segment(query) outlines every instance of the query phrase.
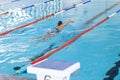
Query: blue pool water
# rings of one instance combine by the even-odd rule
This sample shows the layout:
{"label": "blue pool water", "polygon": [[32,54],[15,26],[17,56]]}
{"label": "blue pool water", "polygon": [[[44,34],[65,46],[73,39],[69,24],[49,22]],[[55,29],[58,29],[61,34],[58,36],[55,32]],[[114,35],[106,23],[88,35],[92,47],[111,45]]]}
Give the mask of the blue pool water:
{"label": "blue pool water", "polygon": [[[106,13],[101,16],[88,25],[83,24],[88,20],[92,18],[96,15],[108,8],[119,1],[120,0],[94,0],[90,3],[86,4],[79,7],[57,15],[39,22],[35,24],[25,28],[14,31],[4,36],[0,36],[0,73],[3,74],[15,74],[14,67],[19,66],[27,65],[31,60],[30,59],[34,58],[52,50],[60,46],[72,38],[80,32],[85,29],[95,24],[104,18],[110,15],[120,8],[120,5],[117,6],[110,10]],[[69,61],[80,62],[81,64],[80,72],[77,76],[73,76],[72,75],[71,80],[102,80],[107,77],[106,72],[107,72],[112,68],[114,67],[116,62],[120,60],[120,36],[119,38],[120,32],[120,17],[119,13],[116,15],[86,34],[84,35],[69,46],[59,51],[53,55],[48,58],[51,59],[55,59]],[[45,5],[41,5],[45,6],[46,10],[41,8],[40,4],[35,8],[30,8],[23,11],[22,16],[14,14],[11,14],[7,16],[0,17],[0,33],[1,33],[12,28],[20,26],[34,20],[38,18],[46,15],[50,13],[51,12],[59,11],[61,7],[62,8],[70,7],[73,3],[77,3],[81,1],[68,0],[70,1],[65,0],[61,3],[57,0],[59,2],[53,4],[58,4],[53,6],[52,7],[53,3],[48,3]],[[59,34],[57,34],[53,37],[45,41],[41,41],[38,39],[32,39],[43,35],[47,32],[47,31],[51,29],[56,27],[58,21],[61,20],[64,22],[69,19],[71,19],[75,22],[68,24]],[[11,5],[10,9],[15,7],[19,4],[20,7],[24,7],[22,6],[27,5],[27,0],[25,1],[21,0],[20,2],[12,3],[13,7],[11,4],[5,4],[7,5],[0,6],[0,13],[2,13],[2,11],[7,11],[8,7]],[[26,73],[22,73],[17,76],[23,76],[31,78],[35,78],[35,76]],[[118,74],[119,75],[115,76],[114,80],[120,80],[120,70],[117,70]],[[45,0],[40,0],[42,4]],[[36,0],[34,4],[40,1]],[[29,4],[33,4],[32,0]],[[51,8],[51,11],[49,11],[49,8]],[[51,5],[51,7],[47,6]]]}

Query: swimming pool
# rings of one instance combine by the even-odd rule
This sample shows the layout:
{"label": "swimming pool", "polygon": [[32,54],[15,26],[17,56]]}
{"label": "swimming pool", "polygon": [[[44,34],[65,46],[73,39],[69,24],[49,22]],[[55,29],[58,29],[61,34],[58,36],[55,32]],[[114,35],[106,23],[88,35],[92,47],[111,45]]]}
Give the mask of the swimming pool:
{"label": "swimming pool", "polygon": [[[94,0],[90,3],[86,4],[71,10],[46,19],[28,27],[24,28],[11,32],[9,34],[0,37],[0,73],[13,74],[16,72],[12,69],[16,66],[19,66],[26,65],[30,62],[30,58],[33,58],[41,54],[60,46],[72,38],[82,30],[83,30],[95,24],[104,18],[115,12],[115,11],[119,9],[120,5],[118,5],[110,10],[106,13],[101,16],[88,25],[83,26],[86,21],[92,18],[96,15],[108,8],[119,1],[120,0],[104,0],[102,1]],[[108,71],[113,67],[116,65],[114,63],[120,60],[120,56],[118,56],[120,53],[120,36],[119,38],[120,32],[120,18],[119,20],[120,15],[118,14],[116,15],[93,30],[89,32],[80,38],[72,44],[53,55],[48,58],[50,59],[54,59],[79,62],[81,63],[80,73],[76,76],[72,76],[71,80],[102,80],[108,76],[105,75],[107,71]],[[46,31],[52,28],[56,27],[56,23],[60,20],[65,21],[67,20],[70,19],[74,20],[74,22],[65,27],[61,32],[48,40],[41,42],[39,39],[30,41],[31,39],[44,34]],[[35,14],[31,13],[29,13],[30,9],[29,9],[25,12],[27,13],[24,17],[25,21],[10,25],[12,26],[8,27],[9,25],[5,25],[6,27],[3,31],[7,30],[8,29],[22,25],[35,19],[39,16],[43,16],[47,14],[42,9],[43,13],[42,15],[35,16]],[[64,1],[62,8],[66,7],[70,6],[71,5],[73,0],[70,1],[72,2]],[[34,77],[34,75],[30,75],[25,73],[21,74],[17,76]],[[51,8],[55,9],[56,11],[60,9],[61,8],[59,3],[58,5],[60,6],[51,6]],[[119,80],[120,78],[120,74],[119,74],[113,79],[115,80]],[[32,11],[34,12],[35,9],[33,7]],[[12,19],[15,16],[11,17],[7,16]],[[3,6],[2,9],[6,10]],[[70,3],[68,6],[65,4],[67,4]],[[4,21],[5,24],[6,20],[6,19]],[[21,3],[22,5],[22,0]],[[21,21],[23,20],[22,18]]]}

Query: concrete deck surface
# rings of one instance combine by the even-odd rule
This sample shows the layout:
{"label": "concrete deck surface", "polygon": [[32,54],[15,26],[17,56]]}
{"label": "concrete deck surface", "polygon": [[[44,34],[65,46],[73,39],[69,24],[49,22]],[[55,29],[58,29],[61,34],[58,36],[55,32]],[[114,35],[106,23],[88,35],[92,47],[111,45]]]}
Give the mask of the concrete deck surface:
{"label": "concrete deck surface", "polygon": [[0,80],[33,80],[35,79],[30,79],[22,77],[15,76],[11,75],[4,74],[0,74]]}

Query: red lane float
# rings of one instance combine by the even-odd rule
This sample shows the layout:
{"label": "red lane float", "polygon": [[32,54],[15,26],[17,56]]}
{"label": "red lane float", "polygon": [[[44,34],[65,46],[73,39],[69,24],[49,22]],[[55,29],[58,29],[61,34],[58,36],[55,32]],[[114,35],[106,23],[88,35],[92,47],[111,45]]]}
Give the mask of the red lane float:
{"label": "red lane float", "polygon": [[6,15],[10,13],[8,12],[3,12],[5,13],[1,13],[0,16]]}
{"label": "red lane float", "polygon": [[104,22],[110,18],[108,17],[105,18],[96,24],[89,28],[84,31],[73,38],[61,46],[57,48],[45,55],[40,57],[41,58],[38,58],[30,63],[32,64],[32,65],[37,63],[38,62],[43,60],[47,58],[53,54],[54,54],[60,50],[66,47],[71,44],[75,41],[80,37],[93,29]]}
{"label": "red lane float", "polygon": [[20,26],[16,28],[11,29],[2,33],[0,33],[0,36],[2,36],[6,35],[11,32],[15,30],[17,30],[23,28],[24,28],[31,25],[36,23],[40,21],[50,17],[54,15],[55,14],[51,14],[49,15],[48,15],[42,18],[36,20],[28,23],[22,26]]}

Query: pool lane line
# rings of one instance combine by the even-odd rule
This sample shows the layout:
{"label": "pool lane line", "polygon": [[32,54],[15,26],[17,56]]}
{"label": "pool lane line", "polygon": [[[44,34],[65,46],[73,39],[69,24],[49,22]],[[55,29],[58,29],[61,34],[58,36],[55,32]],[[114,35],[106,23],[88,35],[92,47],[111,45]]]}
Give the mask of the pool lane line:
{"label": "pool lane line", "polygon": [[[39,4],[40,3],[38,3],[33,5],[22,7],[24,8],[19,8],[22,10],[33,7]],[[6,12],[0,13],[0,17],[3,16],[4,16],[12,12],[13,11],[8,11]],[[54,0],[49,0],[47,1],[43,2],[46,3],[53,1]]]}
{"label": "pool lane line", "polygon": [[115,12],[109,16],[103,19],[94,25],[80,33],[76,36],[70,40],[66,42],[66,43],[55,49],[41,57],[31,62],[32,66],[33,65],[45,59],[59,51],[64,48],[68,46],[74,42],[80,37],[82,36],[88,32],[92,30],[96,27],[103,23],[115,15],[120,12],[120,8],[119,10]]}
{"label": "pool lane line", "polygon": [[[20,27],[12,28],[12,29],[8,30],[7,31],[0,33],[0,36],[4,36],[10,33],[11,32],[19,29],[24,28],[31,25],[34,24],[40,21],[44,20],[58,14],[58,13],[61,13],[69,10],[78,7],[78,5],[82,4],[81,5],[87,4],[88,3],[88,1],[87,2],[86,1],[82,3],[79,3],[79,4],[75,4],[71,7],[59,11],[60,11],[50,14],[42,18],[37,19],[24,25],[18,27]],[[91,2],[91,0],[89,0],[89,2]],[[86,2],[86,3],[85,3]]]}
{"label": "pool lane line", "polygon": [[92,18],[86,21],[85,25],[90,24],[91,23],[99,17],[106,13],[110,10],[114,8],[115,7],[120,4],[120,1],[116,3],[111,6],[98,14]]}
{"label": "pool lane line", "polygon": [[8,4],[20,1],[21,0],[13,0],[11,1],[0,3],[0,7],[1,6],[5,4]]}

